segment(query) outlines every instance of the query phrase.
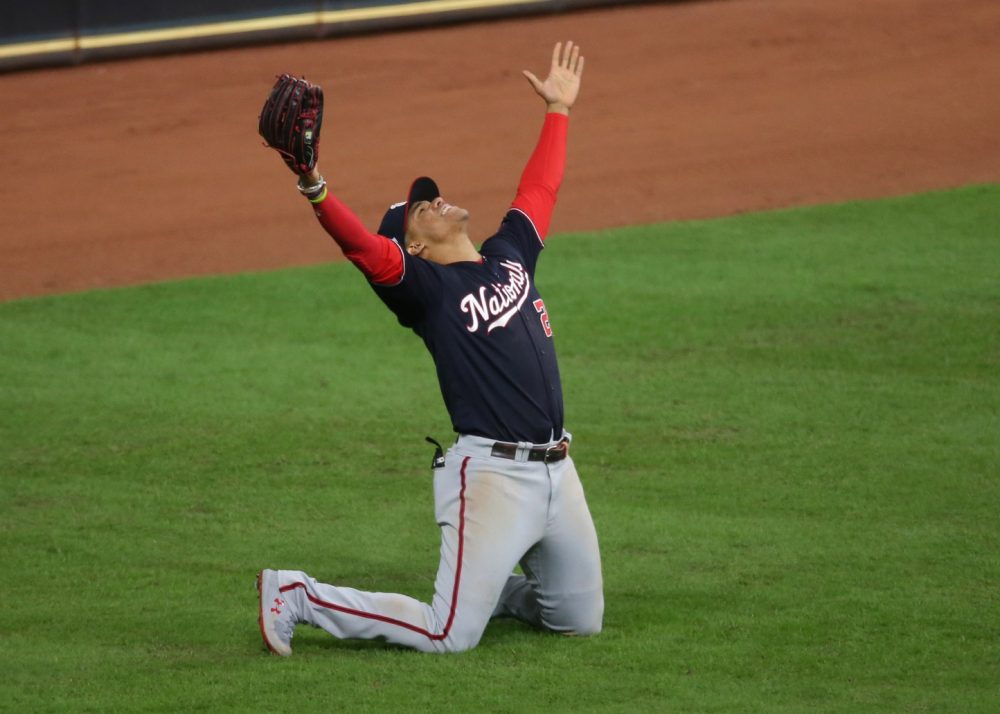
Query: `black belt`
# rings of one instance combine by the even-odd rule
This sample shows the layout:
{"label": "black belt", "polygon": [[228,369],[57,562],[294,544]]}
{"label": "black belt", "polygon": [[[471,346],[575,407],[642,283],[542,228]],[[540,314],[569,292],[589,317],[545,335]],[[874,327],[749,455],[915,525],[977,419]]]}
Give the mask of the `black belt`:
{"label": "black belt", "polygon": [[[568,456],[569,441],[565,439],[550,447],[533,447],[527,450],[527,461],[550,463],[561,461]],[[518,443],[495,442],[491,451],[491,456],[515,460],[519,449]]]}

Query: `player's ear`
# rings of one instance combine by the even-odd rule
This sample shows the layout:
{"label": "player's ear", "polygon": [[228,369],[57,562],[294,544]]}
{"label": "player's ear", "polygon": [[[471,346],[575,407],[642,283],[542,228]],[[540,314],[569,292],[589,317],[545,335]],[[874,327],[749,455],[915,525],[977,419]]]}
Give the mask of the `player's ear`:
{"label": "player's ear", "polygon": [[422,241],[418,239],[410,239],[406,241],[406,251],[412,256],[418,256],[424,247]]}

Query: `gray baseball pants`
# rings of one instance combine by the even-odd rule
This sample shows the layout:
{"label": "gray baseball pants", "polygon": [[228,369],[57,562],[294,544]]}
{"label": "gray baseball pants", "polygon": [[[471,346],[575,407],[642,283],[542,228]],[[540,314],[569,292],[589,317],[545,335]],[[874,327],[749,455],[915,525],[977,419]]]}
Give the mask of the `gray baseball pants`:
{"label": "gray baseball pants", "polygon": [[[515,460],[491,456],[492,440],[462,435],[446,454],[445,465],[434,470],[435,513],[441,532],[440,560],[432,602],[428,604],[402,594],[368,592],[321,583],[301,571],[278,571],[279,584],[299,621],[318,626],[338,638],[384,639],[389,642],[427,652],[457,652],[476,647],[491,617],[514,617],[539,628],[567,634],[588,635],[601,631],[604,605],[598,539],[572,457],[549,463],[526,460],[527,449],[519,449]],[[519,563],[524,575],[511,574]]]}

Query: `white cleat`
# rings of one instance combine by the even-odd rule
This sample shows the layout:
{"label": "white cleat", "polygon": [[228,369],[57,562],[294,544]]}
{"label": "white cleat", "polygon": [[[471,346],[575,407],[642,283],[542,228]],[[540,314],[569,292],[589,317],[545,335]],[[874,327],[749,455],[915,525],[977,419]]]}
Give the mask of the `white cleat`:
{"label": "white cleat", "polygon": [[279,589],[277,571],[266,569],[259,572],[257,578],[257,588],[260,594],[259,623],[264,642],[272,653],[282,656],[292,655],[291,643],[295,622],[291,607]]}

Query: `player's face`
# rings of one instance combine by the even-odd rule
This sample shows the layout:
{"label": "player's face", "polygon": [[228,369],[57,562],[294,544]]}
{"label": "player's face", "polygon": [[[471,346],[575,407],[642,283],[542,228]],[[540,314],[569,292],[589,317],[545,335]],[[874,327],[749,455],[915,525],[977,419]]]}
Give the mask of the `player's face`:
{"label": "player's face", "polygon": [[408,234],[417,235],[430,242],[443,242],[449,240],[452,236],[464,234],[466,224],[469,218],[469,212],[465,209],[446,202],[443,198],[439,197],[432,201],[424,201],[412,204],[408,217]]}

